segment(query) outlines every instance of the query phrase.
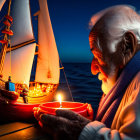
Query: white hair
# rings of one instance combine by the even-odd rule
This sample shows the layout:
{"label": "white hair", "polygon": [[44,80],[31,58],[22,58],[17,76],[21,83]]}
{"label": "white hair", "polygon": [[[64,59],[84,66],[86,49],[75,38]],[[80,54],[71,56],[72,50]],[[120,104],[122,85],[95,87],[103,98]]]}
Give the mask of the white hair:
{"label": "white hair", "polygon": [[108,39],[111,46],[111,52],[115,52],[116,50],[116,45],[122,38],[125,32],[130,31],[134,33],[138,41],[138,44],[140,44],[140,15],[133,10],[135,9],[131,6],[123,5],[117,5],[119,6],[114,6],[110,8],[104,10],[100,12],[93,16],[92,17],[89,23],[89,26],[92,27],[101,21],[100,26],[104,25],[103,26],[102,28],[107,35],[109,35]]}

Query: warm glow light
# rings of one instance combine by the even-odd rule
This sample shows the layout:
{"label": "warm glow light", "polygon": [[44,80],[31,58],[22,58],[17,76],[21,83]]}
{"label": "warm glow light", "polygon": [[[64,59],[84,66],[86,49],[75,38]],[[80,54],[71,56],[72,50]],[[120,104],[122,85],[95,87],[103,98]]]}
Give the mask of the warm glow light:
{"label": "warm glow light", "polygon": [[40,86],[38,83],[36,86],[29,90],[28,96],[33,97],[37,97],[46,95],[50,93],[53,88],[53,85],[46,85],[48,86],[44,85]]}
{"label": "warm glow light", "polygon": [[62,98],[60,94],[59,93],[58,98],[59,102],[62,102]]}
{"label": "warm glow light", "polygon": [[62,97],[59,93],[58,98],[58,99],[60,103],[60,108],[62,108]]}

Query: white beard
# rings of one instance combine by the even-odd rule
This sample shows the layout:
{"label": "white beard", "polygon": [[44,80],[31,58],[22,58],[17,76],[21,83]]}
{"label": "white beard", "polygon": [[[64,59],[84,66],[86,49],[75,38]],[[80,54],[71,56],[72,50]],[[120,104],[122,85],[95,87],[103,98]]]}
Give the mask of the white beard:
{"label": "white beard", "polygon": [[116,78],[115,73],[113,76],[109,77],[106,79],[105,78],[102,73],[99,73],[98,78],[98,79],[102,81],[102,83],[101,88],[104,94],[110,93],[109,92],[112,88],[114,85],[116,81]]}
{"label": "white beard", "polygon": [[105,81],[107,82],[102,81],[102,83],[101,87],[104,94],[108,94],[110,90],[111,90],[115,83],[113,83],[109,80]]}

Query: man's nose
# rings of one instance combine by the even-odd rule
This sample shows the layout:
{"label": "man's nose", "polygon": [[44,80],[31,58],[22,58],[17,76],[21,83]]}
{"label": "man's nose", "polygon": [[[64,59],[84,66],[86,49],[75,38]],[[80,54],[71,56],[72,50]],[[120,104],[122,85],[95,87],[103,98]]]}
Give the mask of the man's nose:
{"label": "man's nose", "polygon": [[91,65],[91,71],[93,75],[95,75],[99,73],[99,64],[97,59],[95,58],[93,58]]}

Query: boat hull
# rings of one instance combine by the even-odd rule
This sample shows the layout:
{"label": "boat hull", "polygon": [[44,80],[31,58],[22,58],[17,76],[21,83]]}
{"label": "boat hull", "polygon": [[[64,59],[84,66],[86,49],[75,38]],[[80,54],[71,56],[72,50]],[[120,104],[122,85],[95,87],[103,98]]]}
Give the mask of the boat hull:
{"label": "boat hull", "polygon": [[32,111],[34,107],[38,107],[40,105],[38,104],[29,104],[14,102],[16,103],[10,103],[8,104],[4,103],[0,103],[0,120],[5,121],[13,121],[17,120],[15,121],[19,120],[26,121],[33,119],[34,119],[33,111]]}
{"label": "boat hull", "polygon": [[21,97],[19,97],[17,101],[5,100],[5,98],[1,98],[3,96],[0,96],[0,121],[2,120],[3,121],[14,121],[21,120],[23,121],[34,120],[33,109],[34,107],[38,107],[40,104],[53,101],[53,99],[56,89],[57,89],[56,86],[55,87],[51,92],[51,93],[48,94],[43,96],[37,97],[28,97],[28,103],[23,103],[23,98]]}

